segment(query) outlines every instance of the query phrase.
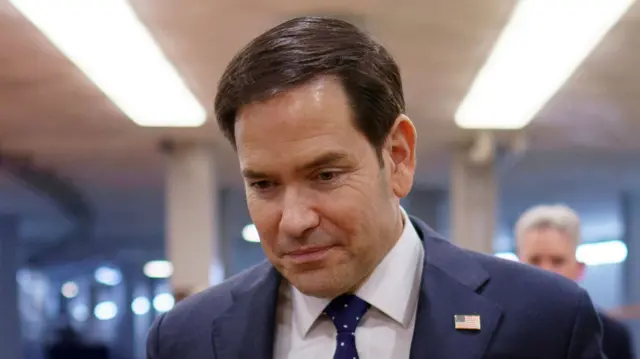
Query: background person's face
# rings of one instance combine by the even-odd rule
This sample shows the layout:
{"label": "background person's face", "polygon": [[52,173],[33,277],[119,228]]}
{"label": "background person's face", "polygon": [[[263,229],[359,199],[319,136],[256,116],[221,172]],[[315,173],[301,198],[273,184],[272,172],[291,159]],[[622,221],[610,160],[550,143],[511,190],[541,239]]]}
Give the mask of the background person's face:
{"label": "background person's face", "polygon": [[557,273],[573,280],[579,280],[584,272],[584,265],[577,261],[575,254],[575,247],[566,233],[552,228],[541,228],[539,229],[532,229],[523,233],[519,242],[518,254],[520,261]]}
{"label": "background person's face", "polygon": [[[329,77],[320,79],[264,102],[248,105],[241,109],[236,124],[236,139],[239,158],[244,177],[249,211],[259,233],[265,254],[284,277],[303,293],[321,297],[332,297],[357,288],[397,240],[401,232],[399,205],[399,197],[406,195],[410,189],[413,176],[413,146],[384,152],[385,167],[381,168],[375,151],[364,136],[352,125],[352,113],[339,81]],[[413,127],[407,118],[407,124],[399,127],[415,136]]]}

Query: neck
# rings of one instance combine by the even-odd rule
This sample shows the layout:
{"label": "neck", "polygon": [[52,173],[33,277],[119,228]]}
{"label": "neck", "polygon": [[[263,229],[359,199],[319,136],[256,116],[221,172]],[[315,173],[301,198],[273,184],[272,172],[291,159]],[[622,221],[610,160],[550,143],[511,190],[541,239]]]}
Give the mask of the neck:
{"label": "neck", "polygon": [[353,287],[348,290],[347,293],[356,293],[359,288],[368,280],[371,275],[375,270],[379,264],[384,258],[391,250],[396,244],[399,240],[403,232],[404,226],[408,224],[405,223],[405,219],[399,206],[397,208],[395,217],[397,218],[394,225],[394,229],[390,233],[389,237],[393,239],[387,242],[387,246],[382,249],[374,263],[373,267],[369,270],[367,275],[363,278]]}

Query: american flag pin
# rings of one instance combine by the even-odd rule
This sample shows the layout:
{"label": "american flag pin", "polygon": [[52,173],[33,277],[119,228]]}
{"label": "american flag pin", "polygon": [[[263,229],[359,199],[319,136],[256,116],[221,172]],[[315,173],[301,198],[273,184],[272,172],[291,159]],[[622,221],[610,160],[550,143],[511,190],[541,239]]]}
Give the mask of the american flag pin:
{"label": "american flag pin", "polygon": [[481,328],[481,320],[480,315],[454,315],[454,322],[456,330],[464,330],[479,331]]}

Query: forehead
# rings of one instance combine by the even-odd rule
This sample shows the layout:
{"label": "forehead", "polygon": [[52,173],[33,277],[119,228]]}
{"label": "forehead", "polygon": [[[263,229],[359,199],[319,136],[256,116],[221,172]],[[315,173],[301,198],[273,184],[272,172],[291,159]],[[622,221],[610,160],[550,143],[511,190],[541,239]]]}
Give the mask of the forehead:
{"label": "forehead", "polygon": [[522,250],[529,252],[540,252],[571,253],[575,250],[573,242],[567,233],[553,228],[540,228],[536,229],[531,229],[523,233],[520,243]]}
{"label": "forehead", "polygon": [[236,143],[241,161],[257,157],[274,156],[278,154],[288,156],[310,152],[317,152],[320,147],[343,147],[347,149],[355,145],[364,138],[354,126],[352,111],[347,97],[339,81],[332,77],[322,77],[265,101],[251,104],[240,109],[235,125]]}

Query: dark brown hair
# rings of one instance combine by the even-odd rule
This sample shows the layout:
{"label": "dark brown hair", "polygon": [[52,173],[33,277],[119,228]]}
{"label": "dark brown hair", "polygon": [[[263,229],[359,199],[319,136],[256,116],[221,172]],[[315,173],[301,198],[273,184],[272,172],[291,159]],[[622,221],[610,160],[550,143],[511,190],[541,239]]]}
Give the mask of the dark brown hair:
{"label": "dark brown hair", "polygon": [[324,75],[336,76],[341,82],[353,110],[356,127],[363,133],[374,148],[379,153],[397,117],[405,111],[401,78],[398,66],[388,51],[368,35],[350,23],[336,19],[320,17],[298,17],[280,24],[255,38],[232,59],[221,78],[215,101],[215,111],[219,128],[235,148],[235,124],[237,112],[242,106],[267,99]]}

